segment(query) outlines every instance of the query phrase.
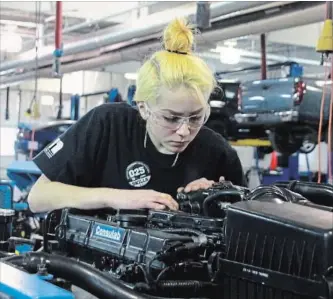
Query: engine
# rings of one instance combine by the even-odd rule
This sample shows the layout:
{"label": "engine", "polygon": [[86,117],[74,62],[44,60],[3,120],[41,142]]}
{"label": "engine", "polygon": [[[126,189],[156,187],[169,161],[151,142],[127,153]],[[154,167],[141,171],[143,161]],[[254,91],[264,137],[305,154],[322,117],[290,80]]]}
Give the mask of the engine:
{"label": "engine", "polygon": [[[64,209],[54,228],[44,239],[44,249],[49,252],[33,252],[24,256],[7,257],[3,263],[24,267],[24,272],[36,273],[43,278],[51,273],[53,278],[47,281],[64,289],[70,290],[69,283],[81,287],[99,298],[150,298],[263,299],[333,299],[333,218],[331,201],[327,198],[321,201],[308,200],[307,193],[314,195],[310,187],[303,189],[302,195],[287,185],[261,186],[251,191],[226,182],[214,186],[208,190],[178,195],[183,198],[180,211],[134,210],[117,210],[107,209],[86,211],[71,209]],[[224,217],[212,217],[212,213]]]}
{"label": "engine", "polygon": [[82,214],[82,211],[65,210],[62,215],[61,223],[57,226],[55,234],[60,246],[60,252],[93,265],[98,269],[123,281],[131,284],[134,289],[168,297],[186,298],[210,294],[208,298],[213,298],[218,286],[210,282],[210,268],[209,257],[214,251],[223,249],[223,220],[189,215],[185,213],[142,210],[120,210],[113,214],[111,212],[105,215],[104,219]]}
{"label": "engine", "polygon": [[224,218],[226,209],[230,204],[240,201],[244,200],[246,196],[250,191],[248,188],[234,185],[228,181],[223,181],[218,183],[213,184],[213,186],[207,189],[189,192],[182,191],[177,194],[177,200],[179,201],[180,209],[188,213],[195,214],[199,214],[211,217],[217,217]]}

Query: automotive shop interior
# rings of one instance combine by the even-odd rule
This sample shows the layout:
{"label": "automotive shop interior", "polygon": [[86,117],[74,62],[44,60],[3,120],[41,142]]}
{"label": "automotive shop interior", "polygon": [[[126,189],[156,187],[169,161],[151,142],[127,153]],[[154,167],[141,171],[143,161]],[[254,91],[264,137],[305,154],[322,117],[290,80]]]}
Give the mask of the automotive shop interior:
{"label": "automotive shop interior", "polygon": [[333,83],[333,9],[331,1],[153,1],[131,2],[101,1],[0,1],[0,299],[86,299],[90,298],[145,299],[333,299],[333,161],[332,157]]}

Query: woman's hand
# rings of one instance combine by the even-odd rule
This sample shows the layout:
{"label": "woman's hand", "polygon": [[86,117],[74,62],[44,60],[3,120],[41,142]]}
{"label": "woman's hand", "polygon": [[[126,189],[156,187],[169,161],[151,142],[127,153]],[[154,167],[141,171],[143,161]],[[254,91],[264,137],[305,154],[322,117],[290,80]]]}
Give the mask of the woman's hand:
{"label": "woman's hand", "polygon": [[[183,191],[187,193],[187,192],[196,191],[202,189],[207,189],[211,187],[215,182],[212,180],[208,180],[205,178],[200,178],[188,184],[185,188],[183,187],[178,188],[177,191],[177,192],[181,192]],[[224,177],[220,177],[219,179],[219,183],[220,182],[224,181]]]}
{"label": "woman's hand", "polygon": [[115,209],[139,209],[143,208],[152,209],[159,209],[159,210],[168,208],[171,210],[178,210],[178,204],[170,195],[152,190],[146,190],[143,189],[139,190],[118,190],[117,200],[111,203],[110,206]]}

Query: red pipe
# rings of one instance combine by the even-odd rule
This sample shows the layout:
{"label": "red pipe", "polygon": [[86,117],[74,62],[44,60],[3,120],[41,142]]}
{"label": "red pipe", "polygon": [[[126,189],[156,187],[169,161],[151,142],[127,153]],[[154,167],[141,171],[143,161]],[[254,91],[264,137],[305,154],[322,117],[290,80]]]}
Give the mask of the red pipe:
{"label": "red pipe", "polygon": [[55,34],[55,48],[57,49],[61,49],[62,47],[62,1],[57,1],[56,4],[56,15]]}
{"label": "red pipe", "polygon": [[267,78],[267,71],[266,54],[266,38],[265,34],[261,34],[260,36],[261,48],[261,78],[262,80],[266,80]]}

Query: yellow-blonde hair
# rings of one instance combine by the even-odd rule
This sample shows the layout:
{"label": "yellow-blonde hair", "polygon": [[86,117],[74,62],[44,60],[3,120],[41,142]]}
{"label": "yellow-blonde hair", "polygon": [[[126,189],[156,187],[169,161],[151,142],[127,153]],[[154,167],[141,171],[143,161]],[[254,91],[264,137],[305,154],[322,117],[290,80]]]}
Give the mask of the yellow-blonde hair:
{"label": "yellow-blonde hair", "polygon": [[145,101],[150,102],[155,102],[159,95],[159,91],[162,86],[171,90],[183,86],[187,88],[197,96],[200,101],[206,101],[216,86],[216,82],[213,74],[206,63],[200,58],[192,53],[192,49],[194,41],[194,36],[193,29],[184,18],[178,18],[171,22],[164,31],[163,38],[163,43],[164,49],[153,54],[142,66],[139,70],[136,85],[135,102]]}

